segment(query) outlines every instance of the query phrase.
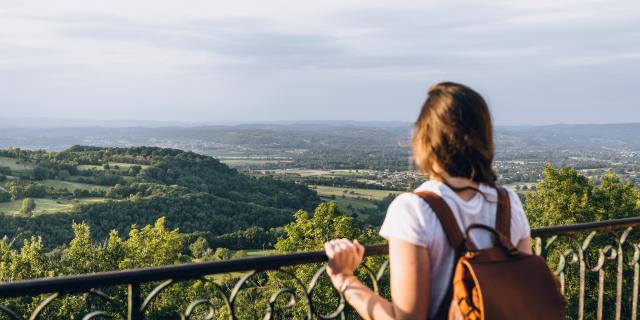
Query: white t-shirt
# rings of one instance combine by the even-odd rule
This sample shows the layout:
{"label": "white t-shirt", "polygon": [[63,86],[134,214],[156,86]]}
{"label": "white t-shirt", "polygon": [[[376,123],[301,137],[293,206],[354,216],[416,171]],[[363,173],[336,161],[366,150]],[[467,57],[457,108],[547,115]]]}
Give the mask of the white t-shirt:
{"label": "white t-shirt", "polygon": [[[431,268],[431,292],[429,306],[429,315],[434,316],[447,290],[452,274],[454,266],[454,250],[449,244],[445,234],[437,217],[428,204],[420,197],[411,193],[406,193],[399,196],[390,204],[383,224],[379,234],[386,239],[393,238],[400,239],[429,249]],[[429,180],[418,187],[415,191],[431,191],[441,196],[451,209],[463,233],[469,225],[477,223],[495,227],[497,208],[497,190],[485,184],[480,184],[479,189],[486,197],[477,192],[468,202],[464,200],[445,184],[439,181]],[[511,204],[511,239],[514,245],[530,236],[530,228],[520,200],[515,192],[508,190]],[[473,229],[470,234],[471,240],[480,250],[493,246],[493,241],[490,233],[483,230]]]}

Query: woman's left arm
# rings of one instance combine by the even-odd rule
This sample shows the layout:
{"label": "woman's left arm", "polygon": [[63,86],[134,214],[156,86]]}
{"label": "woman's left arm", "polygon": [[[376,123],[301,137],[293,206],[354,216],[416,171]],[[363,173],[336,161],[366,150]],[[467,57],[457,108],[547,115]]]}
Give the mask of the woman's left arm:
{"label": "woman's left arm", "polygon": [[354,275],[354,271],[361,262],[364,255],[364,247],[356,241],[352,242],[346,239],[334,240],[325,243],[325,250],[329,259],[327,271],[335,288],[343,293],[347,302],[365,319],[371,320],[394,319],[426,319],[428,314],[430,286],[430,263],[427,249],[392,237],[389,241],[389,256],[391,275],[391,290],[392,302],[385,299],[375,293],[361,282]]}

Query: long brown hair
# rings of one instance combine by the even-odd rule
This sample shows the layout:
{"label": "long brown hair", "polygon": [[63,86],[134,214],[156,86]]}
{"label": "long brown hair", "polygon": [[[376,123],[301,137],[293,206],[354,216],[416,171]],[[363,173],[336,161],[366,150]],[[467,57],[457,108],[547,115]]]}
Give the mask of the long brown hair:
{"label": "long brown hair", "polygon": [[465,85],[449,82],[442,82],[431,87],[415,125],[412,144],[415,161],[419,168],[434,177],[439,176],[432,170],[435,162],[451,176],[467,178],[479,183],[485,183],[495,188],[496,174],[492,166],[494,155],[493,133],[491,116],[487,104],[480,94]]}

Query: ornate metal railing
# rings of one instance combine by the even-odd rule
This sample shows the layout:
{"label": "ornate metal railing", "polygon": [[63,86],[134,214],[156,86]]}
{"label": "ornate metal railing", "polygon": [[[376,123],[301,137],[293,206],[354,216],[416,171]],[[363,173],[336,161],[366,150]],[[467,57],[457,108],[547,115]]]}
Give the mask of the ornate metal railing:
{"label": "ornate metal railing", "polygon": [[[16,319],[71,318],[60,313],[73,312],[76,319],[197,319],[212,319],[216,318],[241,319],[307,318],[312,319],[350,318],[354,316],[337,293],[330,288],[324,272],[325,255],[321,252],[308,252],[232,260],[188,264],[13,282],[0,284],[0,318]],[[545,257],[560,280],[562,289],[568,300],[569,317],[579,319],[628,318],[637,320],[638,287],[640,272],[640,235],[634,232],[640,224],[640,217],[633,218],[533,229],[534,253]],[[388,295],[388,277],[387,262],[379,257],[387,254],[388,246],[381,244],[366,247],[366,255],[372,260],[362,266],[361,274],[376,291]],[[153,304],[160,304],[170,295],[186,295],[182,310],[160,310]],[[62,299],[69,299],[69,305],[80,306],[78,310],[47,312]],[[307,280],[298,270],[304,268],[311,271]],[[322,299],[314,298],[319,288],[324,286]],[[222,274],[233,274],[227,279],[218,278]],[[256,290],[262,290],[263,294],[255,294]],[[243,290],[252,293],[243,296]],[[333,295],[333,299],[327,299],[327,294]],[[193,296],[203,292],[203,297]]]}

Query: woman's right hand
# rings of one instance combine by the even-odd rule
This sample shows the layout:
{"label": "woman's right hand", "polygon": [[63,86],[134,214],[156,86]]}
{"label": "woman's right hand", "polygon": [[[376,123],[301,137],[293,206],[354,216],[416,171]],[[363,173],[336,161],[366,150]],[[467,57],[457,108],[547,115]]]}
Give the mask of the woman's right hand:
{"label": "woman's right hand", "polygon": [[325,253],[329,259],[329,262],[326,270],[334,286],[337,290],[341,290],[343,285],[349,278],[354,276],[354,272],[363,260],[365,248],[357,240],[351,241],[347,239],[335,239],[324,244]]}

